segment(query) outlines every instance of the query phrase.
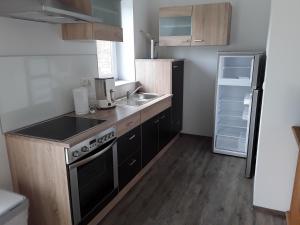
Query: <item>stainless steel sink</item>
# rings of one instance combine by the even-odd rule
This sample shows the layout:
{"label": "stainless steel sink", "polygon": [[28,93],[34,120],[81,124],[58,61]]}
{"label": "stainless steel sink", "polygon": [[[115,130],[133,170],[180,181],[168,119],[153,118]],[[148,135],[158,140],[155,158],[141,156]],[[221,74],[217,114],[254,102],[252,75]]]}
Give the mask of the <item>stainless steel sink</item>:
{"label": "stainless steel sink", "polygon": [[149,102],[159,97],[159,95],[154,93],[139,93],[131,95],[130,96],[128,99],[127,97],[117,100],[117,104],[120,105],[138,106],[140,106]]}

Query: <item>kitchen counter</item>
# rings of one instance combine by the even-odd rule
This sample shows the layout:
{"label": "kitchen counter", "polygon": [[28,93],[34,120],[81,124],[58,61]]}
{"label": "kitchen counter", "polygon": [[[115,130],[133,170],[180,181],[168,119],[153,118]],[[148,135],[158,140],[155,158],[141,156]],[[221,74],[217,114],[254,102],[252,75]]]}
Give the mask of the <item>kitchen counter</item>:
{"label": "kitchen counter", "polygon": [[150,108],[156,104],[168,99],[172,98],[172,94],[166,94],[155,99],[143,105],[139,106],[135,106],[121,105],[116,107],[112,109],[104,110],[97,110],[96,114],[91,114],[80,116],[75,115],[75,113],[66,114],[70,116],[88,118],[102,120],[106,121],[96,126],[81,133],[63,141],[54,141],[54,140],[38,138],[26,136],[11,132],[6,133],[7,136],[20,136],[21,138],[30,139],[34,141],[39,141],[46,142],[50,144],[54,144],[66,148],[70,148],[75,145],[103,131],[111,127],[116,127],[118,123],[120,123],[124,120],[141,112]]}
{"label": "kitchen counter", "polygon": [[300,150],[300,127],[294,127],[292,128],[297,142]]}

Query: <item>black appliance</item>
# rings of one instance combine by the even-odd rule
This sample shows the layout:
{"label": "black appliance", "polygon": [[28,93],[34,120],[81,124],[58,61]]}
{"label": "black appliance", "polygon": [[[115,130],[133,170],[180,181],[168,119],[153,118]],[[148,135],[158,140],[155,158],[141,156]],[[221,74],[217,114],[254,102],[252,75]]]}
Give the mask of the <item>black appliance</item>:
{"label": "black appliance", "polygon": [[63,116],[56,118],[50,120],[33,125],[16,131],[15,133],[23,135],[59,141],[63,141],[69,138],[105,122],[106,121],[93,119],[67,116]]}

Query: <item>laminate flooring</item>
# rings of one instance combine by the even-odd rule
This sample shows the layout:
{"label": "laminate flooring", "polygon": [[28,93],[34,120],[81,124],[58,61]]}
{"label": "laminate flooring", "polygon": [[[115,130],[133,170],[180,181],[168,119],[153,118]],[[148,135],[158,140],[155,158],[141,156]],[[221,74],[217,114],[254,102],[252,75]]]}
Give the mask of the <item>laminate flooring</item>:
{"label": "laminate flooring", "polygon": [[124,198],[106,217],[99,225],[286,225],[284,217],[275,215],[267,214],[252,208],[253,180],[244,178],[245,160],[238,158],[214,154],[212,152],[212,139],[204,137],[182,135],[169,150],[150,171]]}

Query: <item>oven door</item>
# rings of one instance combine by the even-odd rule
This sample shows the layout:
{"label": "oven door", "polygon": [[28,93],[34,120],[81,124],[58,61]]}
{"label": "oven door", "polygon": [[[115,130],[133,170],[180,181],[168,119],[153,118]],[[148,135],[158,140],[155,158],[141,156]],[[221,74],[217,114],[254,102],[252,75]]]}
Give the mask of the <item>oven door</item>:
{"label": "oven door", "polygon": [[92,154],[68,166],[69,172],[69,176],[73,221],[73,225],[82,225],[86,224],[103,209],[108,202],[118,193],[118,175],[117,148],[116,139],[95,150]]}

